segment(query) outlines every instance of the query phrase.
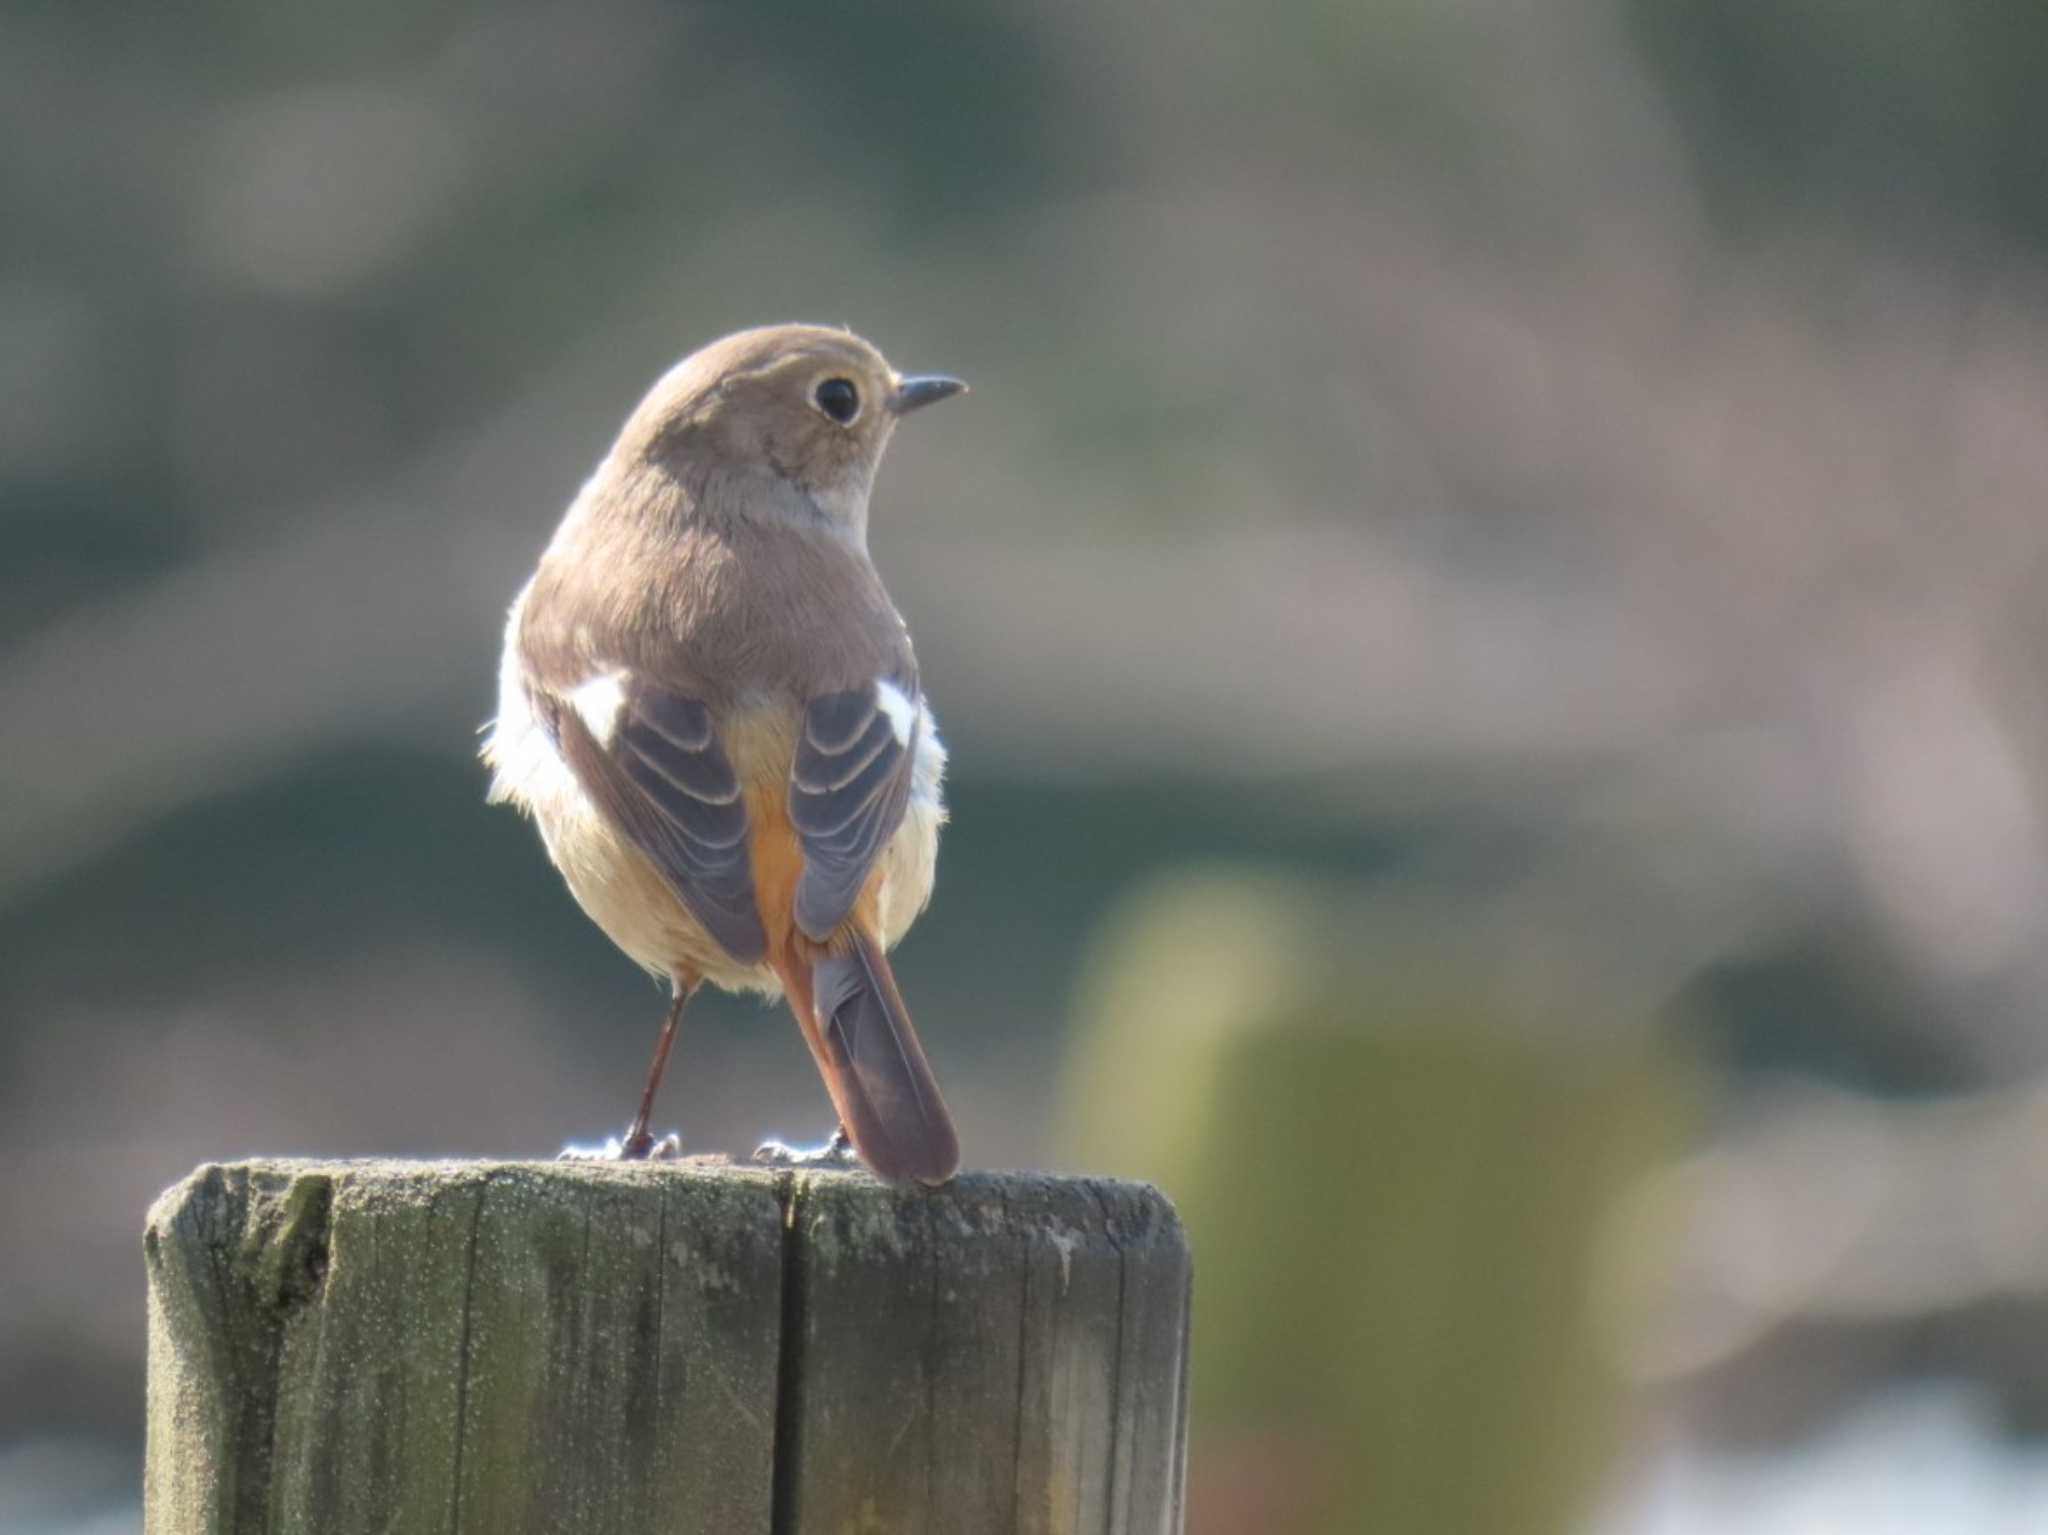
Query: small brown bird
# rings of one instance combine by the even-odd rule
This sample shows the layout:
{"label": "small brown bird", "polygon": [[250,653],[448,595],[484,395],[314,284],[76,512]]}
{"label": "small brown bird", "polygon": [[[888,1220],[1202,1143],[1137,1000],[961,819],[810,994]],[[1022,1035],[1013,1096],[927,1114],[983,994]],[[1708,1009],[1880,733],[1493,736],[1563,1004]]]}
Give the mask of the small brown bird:
{"label": "small brown bird", "polygon": [[871,344],[843,330],[791,324],[739,332],[690,355],[651,388],[571,507],[509,614],[496,715],[483,755],[495,774],[489,797],[529,812],[578,903],[627,955],[669,981],[673,991],[637,1115],[617,1152],[638,1159],[658,1150],[648,1125],[682,1010],[701,983],[786,997],[839,1116],[840,1135],[880,1177],[941,1184],[958,1168],[957,1137],[885,956],[927,903],[934,879],[945,755],[921,690],[910,638],[867,552],[868,501],[878,462],[899,418],[966,388],[952,377],[898,375]]}

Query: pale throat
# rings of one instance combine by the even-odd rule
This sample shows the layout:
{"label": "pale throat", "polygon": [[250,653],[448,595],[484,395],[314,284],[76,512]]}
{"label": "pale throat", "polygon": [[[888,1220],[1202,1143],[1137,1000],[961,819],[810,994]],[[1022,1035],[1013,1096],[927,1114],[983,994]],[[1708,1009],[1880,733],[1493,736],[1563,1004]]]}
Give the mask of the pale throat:
{"label": "pale throat", "polygon": [[808,499],[827,532],[847,542],[865,554],[867,548],[868,509],[870,496],[870,486],[866,475],[848,475],[836,483],[799,492]]}

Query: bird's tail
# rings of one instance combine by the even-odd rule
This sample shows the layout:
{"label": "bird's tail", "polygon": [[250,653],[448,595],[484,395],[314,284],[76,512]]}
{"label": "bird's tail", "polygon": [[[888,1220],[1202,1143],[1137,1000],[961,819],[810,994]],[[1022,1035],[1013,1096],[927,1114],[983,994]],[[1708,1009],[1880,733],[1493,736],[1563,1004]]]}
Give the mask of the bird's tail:
{"label": "bird's tail", "polygon": [[847,953],[824,953],[806,963],[800,957],[782,969],[785,989],[844,1128],[863,1161],[883,1180],[941,1185],[954,1176],[959,1160],[957,1135],[882,949],[870,935],[856,931]]}

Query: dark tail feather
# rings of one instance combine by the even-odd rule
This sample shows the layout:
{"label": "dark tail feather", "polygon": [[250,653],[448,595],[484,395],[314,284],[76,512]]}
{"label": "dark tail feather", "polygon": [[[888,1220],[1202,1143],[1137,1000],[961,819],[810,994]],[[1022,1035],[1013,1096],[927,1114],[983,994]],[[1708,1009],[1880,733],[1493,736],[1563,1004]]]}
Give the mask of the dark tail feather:
{"label": "dark tail feather", "polygon": [[957,1170],[959,1159],[957,1135],[885,957],[869,936],[857,935],[852,952],[818,959],[810,971],[819,1039],[815,1049],[829,1089],[856,1150],[876,1175],[891,1181],[916,1181],[933,1186],[947,1182]]}

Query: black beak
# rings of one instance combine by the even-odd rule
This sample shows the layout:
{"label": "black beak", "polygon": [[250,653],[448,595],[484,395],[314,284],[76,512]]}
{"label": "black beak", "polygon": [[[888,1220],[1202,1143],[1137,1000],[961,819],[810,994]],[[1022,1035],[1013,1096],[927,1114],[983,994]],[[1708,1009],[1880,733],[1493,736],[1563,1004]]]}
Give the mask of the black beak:
{"label": "black beak", "polygon": [[899,416],[967,391],[968,386],[962,380],[942,375],[921,375],[905,377],[901,379],[889,403],[891,411]]}

